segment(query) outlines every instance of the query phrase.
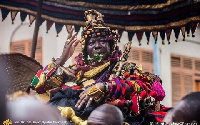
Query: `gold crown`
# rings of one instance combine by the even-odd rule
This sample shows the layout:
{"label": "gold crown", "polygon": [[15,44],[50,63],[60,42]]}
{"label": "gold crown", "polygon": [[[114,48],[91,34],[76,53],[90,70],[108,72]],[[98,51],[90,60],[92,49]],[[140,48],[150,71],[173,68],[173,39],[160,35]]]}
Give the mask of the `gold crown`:
{"label": "gold crown", "polygon": [[111,28],[107,26],[104,22],[103,18],[104,16],[99,12],[93,9],[90,10],[86,11],[85,11],[84,15],[85,15],[86,22],[86,26],[84,27],[83,28],[82,34],[81,35],[82,37],[80,41],[81,41],[82,46],[82,50],[83,50],[85,46],[85,42],[89,40],[90,38],[95,37],[102,36],[106,36],[111,37],[114,42],[114,48],[116,48],[117,44],[118,40],[119,42],[119,37],[118,33],[114,30],[111,30]]}

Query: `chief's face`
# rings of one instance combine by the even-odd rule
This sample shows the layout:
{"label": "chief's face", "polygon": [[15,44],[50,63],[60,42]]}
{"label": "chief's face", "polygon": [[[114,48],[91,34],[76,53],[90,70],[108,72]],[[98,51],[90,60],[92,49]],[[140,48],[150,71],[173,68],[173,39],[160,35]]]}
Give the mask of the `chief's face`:
{"label": "chief's face", "polygon": [[88,42],[87,47],[87,51],[88,55],[92,58],[94,57],[94,53],[102,54],[103,56],[103,60],[109,59],[107,58],[109,57],[111,52],[109,43],[108,42],[105,37],[93,37],[95,38],[91,38]]}

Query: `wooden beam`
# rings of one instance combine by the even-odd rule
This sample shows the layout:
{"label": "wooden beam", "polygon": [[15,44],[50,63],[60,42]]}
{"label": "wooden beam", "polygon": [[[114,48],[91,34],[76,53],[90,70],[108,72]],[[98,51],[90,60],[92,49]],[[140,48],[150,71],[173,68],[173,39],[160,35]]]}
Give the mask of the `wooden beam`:
{"label": "wooden beam", "polygon": [[42,8],[43,0],[40,0],[38,1],[37,12],[35,24],[35,26],[32,42],[31,53],[30,57],[32,58],[35,58],[35,54],[37,43],[38,34],[41,18]]}

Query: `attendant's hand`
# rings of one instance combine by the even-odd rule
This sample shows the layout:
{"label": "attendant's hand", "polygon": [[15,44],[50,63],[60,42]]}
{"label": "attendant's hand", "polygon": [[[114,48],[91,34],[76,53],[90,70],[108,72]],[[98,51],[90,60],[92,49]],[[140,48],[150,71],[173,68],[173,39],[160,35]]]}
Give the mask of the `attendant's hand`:
{"label": "attendant's hand", "polygon": [[73,55],[75,48],[78,44],[80,41],[81,40],[77,39],[77,33],[76,31],[73,35],[74,28],[71,29],[66,42],[65,43],[63,51],[61,57],[56,60],[56,64],[61,65],[59,66],[63,66],[66,61]]}
{"label": "attendant's hand", "polygon": [[94,85],[86,89],[81,93],[80,94],[79,96],[80,98],[75,106],[76,107],[80,108],[86,101],[88,101],[86,107],[86,108],[90,106],[92,102],[95,97],[101,97],[103,93],[99,91],[96,93],[90,96],[86,94],[90,91],[91,88],[96,87],[100,89],[102,91],[104,91],[104,84],[102,83],[96,83],[96,85]]}

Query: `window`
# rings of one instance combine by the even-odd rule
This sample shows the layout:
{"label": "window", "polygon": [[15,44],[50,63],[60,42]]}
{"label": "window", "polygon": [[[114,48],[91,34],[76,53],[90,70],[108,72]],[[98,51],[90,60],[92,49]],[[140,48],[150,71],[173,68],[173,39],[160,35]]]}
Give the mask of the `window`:
{"label": "window", "polygon": [[196,71],[200,71],[200,60],[195,60],[195,69]]}
{"label": "window", "polygon": [[[13,53],[20,53],[26,55],[30,57],[32,43],[32,39],[28,39],[30,40],[24,40],[13,42],[11,42],[10,47],[10,52]],[[39,37],[37,43],[36,51],[35,56],[35,60],[37,60],[42,66],[42,39],[43,38]]]}
{"label": "window", "polygon": [[128,62],[133,62],[137,64],[137,65],[142,64],[143,72],[153,72],[153,55],[152,51],[147,50],[143,49],[139,49],[139,48],[132,47],[129,54]]}
{"label": "window", "polygon": [[173,94],[172,99],[173,99],[172,102],[173,107],[181,98],[181,90],[180,92],[181,84],[181,77],[180,73],[176,73],[172,72],[172,84],[173,82],[172,87],[172,96]]}
{"label": "window", "polygon": [[171,57],[171,61],[172,81],[172,105],[174,106],[176,105],[178,101],[180,101],[182,97],[190,93],[191,92],[196,91],[200,91],[200,87],[199,83],[197,79],[200,79],[200,59],[189,57],[177,55],[173,55],[172,53]]}

